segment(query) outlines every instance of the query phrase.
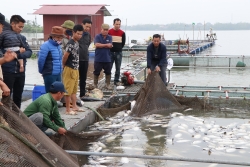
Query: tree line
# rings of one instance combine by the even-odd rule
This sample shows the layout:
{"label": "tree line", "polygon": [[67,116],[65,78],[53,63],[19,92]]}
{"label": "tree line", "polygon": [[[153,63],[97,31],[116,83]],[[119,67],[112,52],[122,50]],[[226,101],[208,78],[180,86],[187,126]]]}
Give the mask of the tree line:
{"label": "tree line", "polygon": [[[39,25],[34,21],[30,20],[26,20],[25,26],[24,27],[22,31],[22,33],[43,33],[43,27]],[[9,23],[10,22],[7,18],[6,21],[7,22]]]}
{"label": "tree line", "polygon": [[208,23],[203,24],[205,23],[193,23],[189,24],[183,23],[162,24],[140,24],[136,25],[128,26],[123,25],[122,29],[137,31],[144,31],[167,30],[183,31],[184,30],[188,31],[191,30],[204,30],[204,26],[206,30],[209,30],[211,28],[214,30],[250,30],[250,23],[218,23],[212,24],[208,22]]}
{"label": "tree line", "polygon": [[[184,23],[173,23],[171,24],[141,24],[128,26],[122,25],[122,29],[124,30],[139,31],[152,31],[163,30],[161,31],[167,30],[172,31],[170,30],[176,31],[180,31],[187,30],[185,31],[194,30],[204,30],[204,23],[192,23],[188,24]],[[209,23],[205,23],[205,29],[208,30],[211,28],[213,28],[213,30],[250,30],[250,23],[218,23],[212,24],[208,22]],[[35,23],[35,21],[29,20],[27,20],[25,24],[24,28],[22,32],[25,33],[43,33],[43,28],[42,26]]]}

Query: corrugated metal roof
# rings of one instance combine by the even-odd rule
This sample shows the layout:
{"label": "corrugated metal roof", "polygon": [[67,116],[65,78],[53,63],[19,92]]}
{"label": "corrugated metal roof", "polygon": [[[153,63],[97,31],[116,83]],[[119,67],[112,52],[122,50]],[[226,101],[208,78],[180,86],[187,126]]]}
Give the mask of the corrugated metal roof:
{"label": "corrugated metal roof", "polygon": [[33,14],[47,15],[96,15],[96,13],[100,10],[104,12],[104,16],[111,16],[110,12],[109,12],[105,6],[107,6],[108,5],[100,4],[90,4],[86,5],[78,4],[80,5],[74,4],[75,5],[69,4],[65,4],[61,5],[57,4],[48,4],[44,5],[41,5],[42,7],[34,12]]}

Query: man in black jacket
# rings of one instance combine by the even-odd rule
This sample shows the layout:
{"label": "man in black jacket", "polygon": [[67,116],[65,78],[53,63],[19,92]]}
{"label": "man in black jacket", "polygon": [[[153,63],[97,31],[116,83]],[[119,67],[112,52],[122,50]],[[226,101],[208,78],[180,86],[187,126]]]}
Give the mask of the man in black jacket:
{"label": "man in black jacket", "polygon": [[153,37],[152,43],[148,45],[147,50],[147,69],[148,67],[147,73],[150,74],[151,74],[151,71],[158,71],[163,82],[166,84],[166,69],[167,65],[166,52],[166,47],[165,45],[161,43],[161,36],[158,34],[154,34]]}
{"label": "man in black jacket", "polygon": [[[20,34],[23,29],[25,21],[20,15],[13,15],[10,20],[10,27],[5,26],[7,27],[6,28],[0,36],[0,45],[3,52],[4,52],[9,49],[13,50],[17,54],[17,58],[10,62],[3,64],[2,67],[4,81],[11,91],[11,94],[13,91],[13,100],[16,105],[20,108],[21,106],[21,102],[23,90],[25,82],[25,74],[26,58],[30,58],[32,54],[32,52],[26,40],[25,36],[24,36]],[[23,59],[24,72],[20,72],[20,65],[18,61],[18,59]]]}
{"label": "man in black jacket", "polygon": [[80,85],[80,97],[86,96],[85,95],[86,83],[88,67],[89,59],[89,53],[88,49],[90,44],[91,44],[91,37],[89,32],[92,24],[92,22],[90,19],[86,18],[85,18],[82,23],[83,28],[84,30],[83,34],[81,38],[78,42],[79,42],[79,67]]}

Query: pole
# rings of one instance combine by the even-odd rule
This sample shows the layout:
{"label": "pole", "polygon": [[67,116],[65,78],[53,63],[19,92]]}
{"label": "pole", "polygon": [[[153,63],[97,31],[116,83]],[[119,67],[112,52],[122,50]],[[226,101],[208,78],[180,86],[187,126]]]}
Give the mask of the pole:
{"label": "pole", "polygon": [[192,23],[193,29],[193,43],[194,41],[194,27],[195,23]]}
{"label": "pole", "polygon": [[205,20],[204,23],[204,42],[206,38],[205,37]]}
{"label": "pole", "polygon": [[192,162],[209,163],[225,164],[230,165],[235,165],[250,166],[250,163],[248,162],[236,162],[220,160],[208,160],[198,159],[184,158],[178,157],[178,158],[166,156],[160,156],[142,155],[134,155],[130,154],[112,153],[107,153],[95,152],[79,151],[65,150],[66,152],[70,154],[81,155],[90,155],[101,156],[118,157],[138,158],[147,159],[153,159],[164,160],[181,161]]}

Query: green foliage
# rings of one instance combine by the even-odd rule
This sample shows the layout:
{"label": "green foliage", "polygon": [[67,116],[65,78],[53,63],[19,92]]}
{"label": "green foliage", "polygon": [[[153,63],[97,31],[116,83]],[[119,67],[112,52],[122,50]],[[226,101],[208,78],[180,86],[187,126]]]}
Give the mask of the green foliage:
{"label": "green foliage", "polygon": [[35,32],[40,33],[44,32],[43,31],[43,27],[41,27],[41,26],[36,24],[35,21],[27,20],[24,27],[22,31],[24,33],[37,33]]}
{"label": "green foliage", "polygon": [[37,57],[37,53],[32,53],[31,58],[32,59],[36,59]]}
{"label": "green foliage", "polygon": [[[204,28],[204,23],[195,23],[193,26],[193,23],[188,24],[182,23],[174,23],[170,24],[141,24],[129,26],[126,27],[126,30],[141,31],[153,31],[158,30],[167,31],[165,30],[172,31],[170,30],[177,31],[184,31],[182,30],[190,31],[194,29],[195,30],[203,30]],[[209,23],[205,23],[205,29],[208,30],[209,30],[211,26],[213,29],[214,30],[250,30],[250,23],[234,23],[236,24],[230,23],[218,23],[212,24],[208,22]],[[125,29],[125,27],[123,24],[123,29]]]}

